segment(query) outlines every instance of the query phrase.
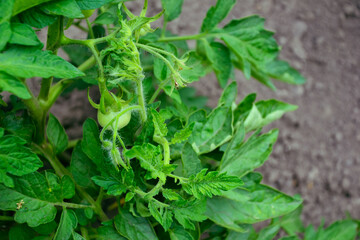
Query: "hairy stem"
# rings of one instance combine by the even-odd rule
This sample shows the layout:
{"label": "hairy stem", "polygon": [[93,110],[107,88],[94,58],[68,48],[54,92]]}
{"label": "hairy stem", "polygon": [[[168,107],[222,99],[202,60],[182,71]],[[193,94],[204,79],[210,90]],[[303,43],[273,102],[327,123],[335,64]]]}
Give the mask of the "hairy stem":
{"label": "hairy stem", "polygon": [[161,82],[156,90],[150,99],[148,103],[149,104],[153,103],[162,90],[165,85],[166,87],[166,85],[170,80],[170,78],[166,80]]}
{"label": "hairy stem", "polygon": [[145,123],[147,119],[147,117],[145,101],[143,89],[142,83],[142,79],[137,79],[136,83],[137,89],[138,103],[141,108],[140,114],[142,122]]}

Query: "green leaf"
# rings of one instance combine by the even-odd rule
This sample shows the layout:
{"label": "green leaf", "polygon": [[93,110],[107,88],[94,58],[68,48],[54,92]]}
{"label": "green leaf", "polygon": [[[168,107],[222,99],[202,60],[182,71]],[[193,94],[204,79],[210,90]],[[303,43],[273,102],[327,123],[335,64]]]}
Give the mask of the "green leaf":
{"label": "green leaf", "polygon": [[167,199],[172,201],[181,199],[181,196],[173,190],[169,189],[163,189],[162,191],[162,195]]}
{"label": "green leaf", "polygon": [[1,158],[0,167],[0,174],[1,172],[0,182],[4,182],[6,186],[13,187],[13,183],[6,174],[7,173],[17,176],[22,176],[35,171],[44,165],[43,164],[36,154],[34,154],[31,150],[24,146],[26,142],[22,139],[14,136],[4,136],[0,138],[0,160]]}
{"label": "green leaf", "polygon": [[145,239],[150,240],[156,240],[158,239],[153,228],[152,228],[150,224],[146,218],[139,217],[135,217],[130,213],[122,209],[119,209],[119,213],[115,218],[114,224],[116,229],[120,234],[128,239],[135,240],[143,240]]}
{"label": "green leaf", "polygon": [[264,101],[260,101],[254,104],[244,122],[246,133],[256,129],[261,128],[276,120],[280,118],[287,112],[293,111],[297,109],[297,106],[293,105],[273,99]]}
{"label": "green leaf", "polygon": [[218,0],[216,4],[216,6],[212,6],[208,11],[204,20],[203,21],[201,28],[201,32],[207,32],[215,28],[228,14],[236,3],[236,0]]}
{"label": "green leaf", "polygon": [[227,33],[229,27],[233,27],[233,22],[230,22],[226,27],[225,25],[223,32],[226,32],[221,34],[221,38],[236,56],[238,59],[248,61],[254,65],[258,67],[263,67],[263,64],[274,60],[277,56],[280,48],[277,44],[274,38],[272,37],[273,33],[263,29],[259,29],[258,24],[256,27],[249,29],[249,28],[245,31],[238,35],[231,33]]}
{"label": "green leaf", "polygon": [[272,78],[292,84],[301,84],[305,82],[304,76],[302,76],[286,62],[277,60],[278,55],[280,48],[273,37],[272,38],[273,33],[264,29],[264,19],[257,16],[251,16],[245,18],[233,20],[222,29],[213,30],[212,33],[214,34],[224,41],[234,55],[232,56],[235,66],[244,72],[245,77],[249,79],[251,75],[256,79],[270,88],[275,89],[275,87],[269,78]]}
{"label": "green leaf", "polygon": [[0,70],[12,75],[25,78],[38,77],[50,77],[52,76],[60,78],[72,78],[85,75],[82,72],[69,63],[63,59],[53,54],[49,51],[42,51],[38,49],[28,48],[12,47],[12,48],[3,53],[0,54]]}
{"label": "green leaf", "polygon": [[209,60],[218,80],[221,87],[223,88],[226,86],[227,82],[231,75],[232,69],[232,64],[230,56],[230,52],[228,48],[224,45],[222,43],[216,42],[212,42],[209,44],[205,39],[204,41],[204,45],[207,59]]}
{"label": "green leaf", "polygon": [[270,240],[274,239],[278,232],[279,232],[280,228],[280,226],[278,225],[271,225],[261,229],[261,230],[257,239],[262,240]]}
{"label": "green leaf", "polygon": [[54,115],[50,113],[46,131],[48,139],[51,144],[54,148],[55,149],[55,153],[58,154],[62,152],[67,148],[68,142],[68,137],[66,134],[65,130],[57,119]]}
{"label": "green leaf", "polygon": [[31,142],[35,129],[32,118],[25,112],[21,113],[17,112],[7,112],[3,118],[1,119],[0,117],[0,126],[2,126],[5,130],[13,135],[21,138],[27,141],[27,142]]}
{"label": "green leaf", "polygon": [[196,176],[194,175],[189,178],[187,182],[182,183],[183,188],[188,194],[193,195],[197,198],[200,199],[205,196],[210,198],[214,195],[222,195],[222,191],[227,191],[238,187],[243,184],[241,180],[237,177],[233,176],[229,176],[224,173],[220,173],[216,171],[211,171],[207,173],[207,169],[202,169]]}
{"label": "green leaf", "polygon": [[69,18],[83,18],[84,16],[81,11],[75,0],[58,0],[56,1],[52,1],[41,5],[40,9],[44,11],[45,13],[57,15],[62,15]]}
{"label": "green leaf", "polygon": [[25,224],[20,224],[22,225],[16,225],[12,227],[11,228],[9,232],[9,240],[25,240],[32,239],[36,236],[36,232]]}
{"label": "green leaf", "polygon": [[23,82],[12,76],[3,72],[0,72],[0,91],[7,91],[11,93],[12,93],[20,98],[25,99],[29,99],[32,97],[31,96],[28,90]]}
{"label": "green leaf", "polygon": [[193,124],[191,124],[186,127],[175,133],[173,138],[172,138],[170,143],[173,144],[180,143],[187,140],[191,135],[193,126]]}
{"label": "green leaf", "polygon": [[173,240],[196,240],[200,239],[199,232],[200,231],[192,230],[187,230],[185,229],[181,226],[177,224],[173,224],[171,229],[170,227],[169,231],[170,239]]}
{"label": "green leaf", "polygon": [[11,36],[11,32],[10,21],[12,13],[14,2],[14,0],[2,0],[0,3],[0,10],[1,8],[0,15],[0,31],[1,35],[0,40],[0,51],[2,51],[5,47]]}
{"label": "green leaf", "polygon": [[228,236],[227,234],[226,240],[255,240],[259,239],[257,238],[258,236],[255,230],[252,225],[243,225],[240,227],[243,227],[242,231],[238,232],[239,231],[229,231]]}
{"label": "green leaf", "polygon": [[87,188],[96,189],[96,187],[93,182],[92,183],[91,177],[99,174],[95,164],[88,157],[83,151],[81,146],[81,142],[75,146],[75,147],[72,153],[70,166],[70,170],[77,184],[83,187]]}
{"label": "green leaf", "polygon": [[38,226],[33,228],[36,232],[42,235],[49,235],[56,229],[58,225],[55,221],[51,221],[51,222],[44,224]]}
{"label": "green leaf", "polygon": [[182,103],[180,95],[177,89],[172,89],[172,86],[168,85],[169,86],[164,86],[163,89],[166,95],[167,95],[177,102],[177,103],[181,104]]}
{"label": "green leaf", "polygon": [[164,172],[164,164],[161,150],[160,146],[155,146],[149,143],[146,143],[140,146],[135,146],[130,149],[131,150],[126,151],[125,155],[130,159],[135,158],[137,158],[140,162],[141,167],[149,171],[149,173],[145,176],[149,179],[153,178],[154,179],[158,178],[165,183],[166,179],[166,175]]}
{"label": "green leaf", "polygon": [[13,23],[11,24],[12,32],[11,37],[9,41],[9,43],[22,45],[31,46],[38,46],[42,47],[43,45],[38,38],[35,32],[29,25],[20,23]]}
{"label": "green leaf", "polygon": [[296,235],[296,234],[304,232],[305,229],[302,222],[301,217],[302,209],[302,205],[301,205],[294,211],[284,216],[280,219],[280,226],[290,235]]}
{"label": "green leaf", "polygon": [[33,8],[33,7],[41,4],[47,2],[52,1],[50,0],[17,0],[15,1],[14,2],[14,6],[12,14],[12,16],[14,16],[28,9]]}
{"label": "green leaf", "polygon": [[126,185],[122,184],[124,183],[120,181],[119,180],[112,177],[105,177],[99,176],[95,176],[91,178],[96,184],[102,187],[106,190],[107,190],[107,194],[115,196],[118,196],[126,192],[127,188]]}
{"label": "green leaf", "polygon": [[71,210],[69,210],[65,208],[63,208],[63,211],[60,220],[59,225],[54,237],[54,240],[67,240],[72,236],[74,232],[74,228],[76,228],[77,224],[77,219],[75,213]]}
{"label": "green leaf", "polygon": [[[163,60],[154,56],[153,55],[154,62],[153,67],[153,71],[154,75],[158,80],[163,81],[170,77],[171,70],[170,72],[170,70],[164,62]],[[164,58],[168,59],[167,55],[166,57],[165,55]],[[170,50],[166,48],[164,48],[167,50]]]}
{"label": "green leaf", "polygon": [[184,148],[183,146],[181,157],[183,173],[185,177],[190,177],[188,176],[194,175],[201,171],[202,167],[201,162],[197,154],[189,143],[185,143]]}
{"label": "green leaf", "polygon": [[278,135],[278,130],[274,129],[267,133],[262,135],[254,134],[245,142],[243,142],[245,132],[242,126],[236,133],[225,152],[221,161],[220,170],[221,172],[225,172],[230,175],[241,177],[253,170],[261,166],[268,158],[272,151],[272,147],[276,140]]}
{"label": "green leaf", "polygon": [[95,24],[110,24],[114,23],[117,19],[117,18],[113,13],[109,12],[104,12],[100,14],[99,14],[93,22]]}
{"label": "green leaf", "polygon": [[237,89],[238,87],[236,82],[233,82],[228,85],[227,86],[224,90],[219,100],[218,105],[219,106],[232,107],[232,104],[235,103],[237,95]]}
{"label": "green leaf", "polygon": [[352,240],[356,238],[358,225],[355,221],[349,220],[341,220],[343,221],[339,221],[332,223],[329,227],[324,230],[320,230],[317,234],[317,236],[316,240]]}
{"label": "green leaf", "polygon": [[270,76],[275,79],[288,83],[293,84],[304,84],[306,81],[304,77],[296,70],[290,66],[287,62],[283,61],[276,60],[267,64],[265,68],[266,68],[265,72]]}
{"label": "green leaf", "polygon": [[53,15],[49,15],[45,13],[39,8],[31,8],[20,14],[19,17],[23,23],[24,23],[36,28],[43,28],[50,25],[55,22],[58,16]]}
{"label": "green leaf", "polygon": [[183,0],[161,0],[162,5],[165,10],[165,20],[169,22],[177,18],[181,13],[183,2]]}
{"label": "green leaf", "polygon": [[100,8],[102,6],[115,0],[76,0],[76,1],[78,5],[81,9],[82,10],[87,10]]}
{"label": "green leaf", "polygon": [[97,227],[98,235],[98,240],[126,240],[126,238],[122,236],[117,232],[113,226],[102,226],[98,228]]}
{"label": "green leaf", "polygon": [[173,214],[169,208],[164,208],[166,207],[161,206],[154,201],[150,201],[148,205],[149,210],[151,214],[163,227],[166,232],[170,227],[173,221],[172,216],[173,218]]}
{"label": "green leaf", "polygon": [[81,11],[81,10],[75,0],[55,0],[57,1],[52,1],[48,3],[41,5],[40,9],[44,11],[45,13],[57,15],[62,15],[69,18],[83,18],[84,16]]}
{"label": "green leaf", "polygon": [[67,175],[64,175],[61,179],[62,197],[67,199],[71,199],[75,194],[75,186],[73,181],[71,177]]}
{"label": "green leaf", "polygon": [[[0,23],[0,31],[1,35],[0,42],[0,51],[2,51],[5,47],[8,41],[10,40],[12,32],[11,31],[11,26],[9,21],[4,22]],[[1,8],[2,10],[2,7]]]}
{"label": "green leaf", "polygon": [[[186,66],[190,69],[184,69],[179,72],[181,76],[187,83],[191,83],[195,81],[197,81],[202,77],[206,75],[207,70],[205,66],[203,66],[201,58],[199,57],[195,51],[189,51],[191,52],[187,52],[188,58],[187,62],[186,60]],[[184,88],[181,90],[183,90],[187,89],[189,88]]]}
{"label": "green leaf", "polygon": [[301,200],[295,199],[265,185],[260,184],[261,179],[261,175],[252,173],[243,178],[245,186],[240,187],[243,189],[235,189],[231,191],[223,192],[223,197],[216,197],[208,200],[206,214],[210,219],[219,225],[233,230],[242,232],[244,230],[237,224],[251,224],[284,215],[294,210],[301,204]]}
{"label": "green leaf", "polygon": [[[30,227],[34,227],[53,221],[57,211],[53,203],[58,203],[63,201],[63,190],[55,174],[46,173],[46,177],[38,172],[34,172],[23,176],[20,178],[14,176],[14,189],[8,188],[0,184],[0,194],[3,198],[0,198],[0,209],[6,211],[15,211],[15,221],[19,223],[27,223]],[[21,209],[17,209],[18,203],[22,203]]]}
{"label": "green leaf", "polygon": [[165,137],[166,136],[168,131],[166,126],[165,121],[161,115],[154,109],[151,109],[151,113],[153,117],[154,129],[155,129],[154,136],[156,135],[161,137]]}
{"label": "green leaf", "polygon": [[172,203],[172,207],[174,212],[174,215],[176,219],[184,228],[189,229],[195,230],[195,226],[193,221],[198,222],[200,222],[208,218],[204,215],[204,213],[206,209],[205,205],[206,199],[202,199],[204,200],[198,200],[190,201],[180,200]]}
{"label": "green leaf", "polygon": [[199,154],[210,152],[231,139],[233,130],[232,127],[232,112],[230,108],[224,107],[219,107],[214,109],[207,118],[195,123],[192,134],[188,140],[191,144],[194,150]]}
{"label": "green leaf", "polygon": [[103,161],[104,157],[103,158],[102,146],[100,142],[99,135],[99,130],[97,124],[93,119],[89,118],[84,122],[83,127],[83,139],[81,143],[82,149],[85,154],[95,163],[98,168],[102,166],[101,162]]}

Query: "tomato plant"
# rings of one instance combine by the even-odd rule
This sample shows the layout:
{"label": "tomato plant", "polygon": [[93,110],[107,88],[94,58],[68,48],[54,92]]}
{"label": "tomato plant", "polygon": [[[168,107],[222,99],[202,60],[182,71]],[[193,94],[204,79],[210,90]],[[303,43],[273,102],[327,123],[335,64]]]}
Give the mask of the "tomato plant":
{"label": "tomato plant", "polygon": [[[262,183],[262,175],[254,170],[263,165],[269,156],[278,136],[278,130],[262,131],[263,127],[278,119],[287,112],[296,110],[297,106],[273,99],[256,101],[256,94],[250,94],[237,103],[237,84],[233,77],[234,69],[239,69],[247,79],[253,78],[271,89],[276,89],[272,79],[292,84],[303,84],[306,79],[286,62],[278,59],[280,48],[273,37],[273,33],[264,28],[264,19],[256,15],[232,20],[222,27],[218,26],[236,4],[236,0],[220,0],[208,10],[198,34],[179,36],[167,30],[167,24],[180,16],[183,0],[161,0],[163,10],[154,16],[148,16],[148,0],[144,0],[144,6],[138,16],[127,9],[125,0],[30,0],[1,0],[0,8],[0,91],[12,94],[9,98],[0,97],[0,239],[130,239],[134,240],[153,239],[273,239],[282,230],[289,235],[281,239],[354,239],[358,234],[359,222],[351,218],[336,222],[326,228],[303,227],[300,217],[303,200],[298,196],[290,196]],[[98,111],[97,120],[89,118],[83,123],[83,135],[81,139],[69,139],[59,120],[49,112],[60,95],[72,85],[84,89],[97,85],[100,96],[98,104],[88,96],[89,102]],[[207,107],[203,97],[195,96],[189,84],[204,77],[213,71],[224,92],[213,110]],[[71,39],[64,33],[71,25],[88,34],[87,39]],[[38,96],[28,87],[27,78],[41,77],[40,90]],[[47,27],[46,45],[39,40],[35,31]],[[254,229],[253,224],[271,219],[270,223],[258,232]],[[59,49],[65,50],[71,60],[67,61],[57,55]],[[163,28],[153,29],[152,23],[159,20],[163,22]],[[189,48],[188,41],[196,40],[195,49]]]}

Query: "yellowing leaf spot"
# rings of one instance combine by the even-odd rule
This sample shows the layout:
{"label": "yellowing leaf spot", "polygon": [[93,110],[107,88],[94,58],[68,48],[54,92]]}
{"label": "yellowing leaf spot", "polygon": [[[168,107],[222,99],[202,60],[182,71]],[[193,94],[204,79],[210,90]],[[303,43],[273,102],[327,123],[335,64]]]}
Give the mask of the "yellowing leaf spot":
{"label": "yellowing leaf spot", "polygon": [[50,192],[52,192],[52,189],[50,188],[47,190]]}

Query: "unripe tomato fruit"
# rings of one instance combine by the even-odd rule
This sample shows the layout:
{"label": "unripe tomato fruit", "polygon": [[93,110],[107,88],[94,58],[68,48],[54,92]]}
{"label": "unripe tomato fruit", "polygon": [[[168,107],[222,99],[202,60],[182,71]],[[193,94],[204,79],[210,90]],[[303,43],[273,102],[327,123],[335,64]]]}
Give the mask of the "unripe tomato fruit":
{"label": "unripe tomato fruit", "polygon": [[88,18],[94,13],[95,9],[90,9],[92,10],[81,10],[82,14],[83,12],[84,18]]}
{"label": "unripe tomato fruit", "polygon": [[98,121],[101,127],[105,127],[113,118],[114,120],[110,127],[111,128],[114,130],[116,129],[119,130],[124,127],[130,122],[131,116],[131,111],[129,111],[124,114],[119,118],[117,126],[116,125],[116,117],[120,112],[109,111],[108,110],[106,114],[103,114],[99,109],[98,112],[98,116],[97,114]]}

